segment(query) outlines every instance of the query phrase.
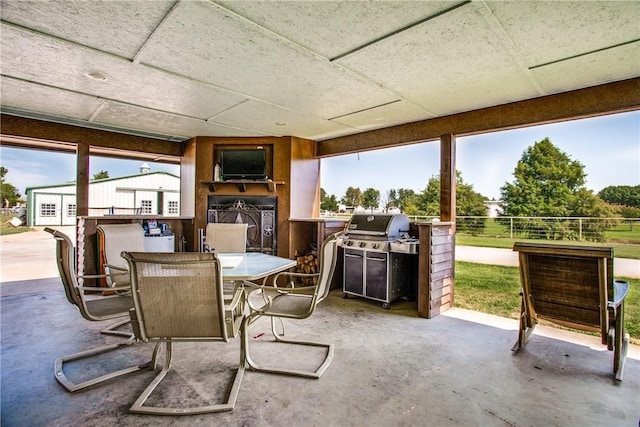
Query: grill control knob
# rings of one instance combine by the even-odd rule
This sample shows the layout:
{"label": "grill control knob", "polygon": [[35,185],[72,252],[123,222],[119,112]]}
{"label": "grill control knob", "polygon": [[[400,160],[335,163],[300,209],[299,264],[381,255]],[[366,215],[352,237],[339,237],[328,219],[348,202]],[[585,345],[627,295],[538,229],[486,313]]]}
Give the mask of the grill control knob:
{"label": "grill control knob", "polygon": [[353,244],[353,242],[351,241],[346,241],[346,245],[348,246],[352,246]]}
{"label": "grill control knob", "polygon": [[359,242],[359,247],[365,247],[366,245],[366,243],[364,242]]}
{"label": "grill control knob", "polygon": [[379,248],[379,243],[373,243],[372,246],[373,249],[375,249]]}

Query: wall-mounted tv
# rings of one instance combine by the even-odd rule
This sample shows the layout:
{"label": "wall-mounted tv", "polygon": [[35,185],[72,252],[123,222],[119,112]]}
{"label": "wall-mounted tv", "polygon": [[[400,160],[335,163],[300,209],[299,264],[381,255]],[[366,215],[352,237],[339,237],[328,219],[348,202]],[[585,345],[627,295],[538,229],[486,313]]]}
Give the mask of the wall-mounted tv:
{"label": "wall-mounted tv", "polygon": [[221,175],[224,180],[244,179],[247,180],[264,180],[267,178],[266,163],[266,151],[262,148],[254,149],[223,149],[220,154],[221,156]]}

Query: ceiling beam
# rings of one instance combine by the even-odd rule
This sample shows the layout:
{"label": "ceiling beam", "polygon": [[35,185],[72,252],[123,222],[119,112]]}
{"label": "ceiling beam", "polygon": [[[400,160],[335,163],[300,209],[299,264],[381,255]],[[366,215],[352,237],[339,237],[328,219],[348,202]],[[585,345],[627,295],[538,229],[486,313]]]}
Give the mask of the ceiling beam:
{"label": "ceiling beam", "polygon": [[[2,114],[0,118],[0,132],[2,145],[27,148],[46,149],[57,151],[75,151],[75,145],[82,143],[89,145],[93,153],[107,156],[133,158],[137,157],[135,153],[140,153],[140,158],[150,159],[155,158],[171,163],[178,162],[181,155],[182,145],[181,143],[89,128]],[[118,150],[123,150],[119,155]]]}
{"label": "ceiling beam", "polygon": [[440,117],[374,130],[357,134],[324,140],[317,143],[317,157],[326,157],[437,140],[443,135],[452,134],[458,137],[516,128],[631,111],[640,110],[640,77],[562,93],[551,95]]}

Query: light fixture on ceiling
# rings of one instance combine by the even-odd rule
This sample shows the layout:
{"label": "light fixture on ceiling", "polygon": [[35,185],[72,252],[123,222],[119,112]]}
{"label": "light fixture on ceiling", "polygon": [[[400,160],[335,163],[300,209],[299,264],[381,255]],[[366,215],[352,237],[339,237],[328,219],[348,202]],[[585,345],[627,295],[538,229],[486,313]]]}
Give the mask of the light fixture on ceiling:
{"label": "light fixture on ceiling", "polygon": [[103,73],[96,71],[91,71],[93,72],[86,73],[85,76],[90,79],[92,80],[99,81],[106,81],[107,79],[106,75],[103,74]]}
{"label": "light fixture on ceiling", "polygon": [[286,122],[276,122],[276,125],[279,126],[285,126],[286,124]]}

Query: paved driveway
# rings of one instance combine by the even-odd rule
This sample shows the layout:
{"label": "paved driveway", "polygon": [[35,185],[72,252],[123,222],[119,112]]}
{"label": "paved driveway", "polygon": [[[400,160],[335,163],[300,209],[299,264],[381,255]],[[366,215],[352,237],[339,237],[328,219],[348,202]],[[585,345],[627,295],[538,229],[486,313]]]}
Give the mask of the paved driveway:
{"label": "paved driveway", "polygon": [[[517,253],[510,249],[491,248],[467,246],[456,246],[455,252],[456,260],[461,261],[473,262],[487,264],[513,266],[518,266],[518,257]],[[640,260],[618,258],[614,258],[614,275],[617,277],[640,278]]]}
{"label": "paved driveway", "polygon": [[[8,282],[32,280],[51,278],[58,278],[59,275],[55,259],[55,241],[51,234],[44,232],[44,227],[38,227],[30,231],[17,234],[0,236],[0,282]],[[60,230],[75,240],[75,227],[52,227]]]}

